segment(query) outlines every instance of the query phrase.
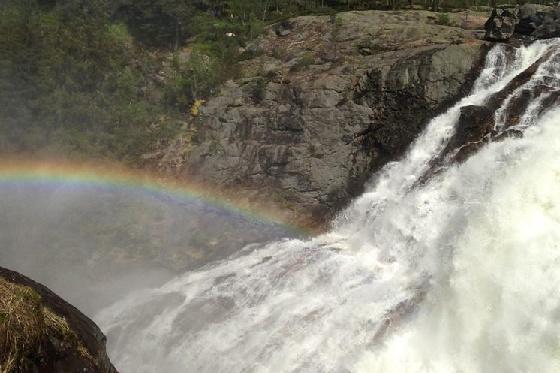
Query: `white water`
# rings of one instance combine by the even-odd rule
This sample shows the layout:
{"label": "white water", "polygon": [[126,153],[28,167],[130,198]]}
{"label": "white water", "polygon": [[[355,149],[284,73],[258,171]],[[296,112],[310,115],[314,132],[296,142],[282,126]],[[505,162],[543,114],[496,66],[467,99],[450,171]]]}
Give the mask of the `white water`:
{"label": "white water", "polygon": [[[475,86],[474,93],[431,122],[403,160],[388,165],[374,177],[370,188],[338,218],[331,232],[306,242],[293,240],[247,249],[245,254],[175,279],[162,287],[134,294],[100,313],[96,319],[109,338],[110,355],[121,372],[396,372],[471,373],[560,372],[560,117],[560,111],[552,110],[541,118],[524,117],[518,126],[525,137],[489,144],[461,166],[452,166],[419,187],[418,182],[452,136],[461,105],[481,104],[550,48],[557,48],[559,41],[549,41],[518,50],[513,63],[506,65],[506,51],[495,47],[488,57],[487,65]],[[549,84],[558,89],[560,63],[555,52],[526,86]]]}

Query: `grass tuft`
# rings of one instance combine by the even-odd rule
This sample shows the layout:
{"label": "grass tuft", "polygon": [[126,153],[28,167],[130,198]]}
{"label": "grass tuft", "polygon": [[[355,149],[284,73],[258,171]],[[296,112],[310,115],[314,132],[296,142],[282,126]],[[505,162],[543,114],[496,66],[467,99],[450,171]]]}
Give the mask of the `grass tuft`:
{"label": "grass tuft", "polygon": [[22,370],[25,366],[28,359],[34,357],[40,349],[47,328],[44,321],[40,296],[29,287],[13,284],[0,277],[0,373],[7,373]]}
{"label": "grass tuft", "polygon": [[29,287],[9,282],[0,276],[0,373],[10,373],[23,371],[31,365],[46,357],[41,355],[42,348],[49,339],[64,341],[66,345],[88,360],[94,361],[89,352],[80,342],[77,335],[69,326],[65,318],[56,314],[43,304],[39,294]]}

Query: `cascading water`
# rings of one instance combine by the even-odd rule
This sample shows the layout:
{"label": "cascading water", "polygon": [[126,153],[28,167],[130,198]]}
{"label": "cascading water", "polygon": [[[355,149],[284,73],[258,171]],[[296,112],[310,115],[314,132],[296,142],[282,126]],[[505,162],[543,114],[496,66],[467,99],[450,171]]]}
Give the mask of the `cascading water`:
{"label": "cascading water", "polygon": [[[372,186],[337,219],[331,232],[308,241],[288,240],[259,247],[249,247],[236,257],[176,278],[160,288],[134,294],[99,313],[96,320],[108,336],[111,357],[121,372],[435,372],[559,372],[560,364],[560,236],[560,110],[535,110],[539,102],[560,90],[560,42],[552,40],[517,49],[515,58],[508,58],[505,47],[493,48],[472,94],[432,121],[403,160],[389,164],[373,178]],[[516,126],[523,136],[490,143],[461,165],[447,165],[445,170],[420,183],[453,134],[462,106],[484,104],[492,95],[503,90],[520,73],[537,62],[539,67],[522,88],[537,92]],[[541,95],[533,88],[546,85]]]}

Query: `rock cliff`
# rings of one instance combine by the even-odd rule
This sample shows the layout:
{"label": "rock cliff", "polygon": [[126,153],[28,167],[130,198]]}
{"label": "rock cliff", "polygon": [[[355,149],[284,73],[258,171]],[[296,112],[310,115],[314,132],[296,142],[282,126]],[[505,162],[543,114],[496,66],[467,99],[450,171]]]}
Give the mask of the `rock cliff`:
{"label": "rock cliff", "polygon": [[73,372],[108,373],[117,373],[116,369],[111,365],[105,349],[105,337],[94,323],[74,307],[59,297],[47,288],[20,274],[0,267],[0,372],[15,372],[68,373]]}
{"label": "rock cliff", "polygon": [[480,14],[456,13],[441,21],[432,12],[411,10],[390,12],[376,11],[349,12],[332,16],[301,17],[269,27],[264,34],[245,49],[253,57],[243,62],[244,78],[224,84],[220,93],[200,106],[198,115],[190,118],[190,126],[157,157],[159,170],[219,186],[234,191],[248,199],[271,202],[285,211],[288,219],[304,225],[319,225],[328,221],[353,197],[360,194],[371,175],[386,163],[399,157],[422,129],[428,120],[470,89],[486,49],[480,32],[487,17]]}

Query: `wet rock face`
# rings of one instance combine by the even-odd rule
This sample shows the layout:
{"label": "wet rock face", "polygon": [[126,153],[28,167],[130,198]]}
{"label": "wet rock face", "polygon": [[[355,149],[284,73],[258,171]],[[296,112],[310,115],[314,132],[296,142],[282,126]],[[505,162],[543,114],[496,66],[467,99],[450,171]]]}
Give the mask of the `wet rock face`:
{"label": "wet rock face", "polygon": [[[78,372],[101,373],[118,373],[109,360],[105,347],[106,338],[95,324],[78,310],[44,286],[16,272],[0,267],[0,280],[3,284],[0,296],[0,305],[13,304],[19,301],[24,308],[33,305],[34,312],[28,313],[15,309],[16,315],[9,314],[9,310],[0,309],[0,329],[3,333],[0,339],[0,367],[5,367],[11,364],[5,360],[15,356],[16,360],[13,370],[24,373],[71,373]],[[31,338],[24,334],[17,335],[24,327],[31,324],[35,333]],[[20,346],[21,341],[26,342]]]}
{"label": "wet rock face", "polygon": [[[538,100],[541,104],[533,110],[532,115],[536,117],[557,106],[560,101],[560,96],[555,83],[549,84],[545,81],[541,84],[533,86],[526,85],[538,72],[539,67],[550,57],[550,52],[542,57],[513,79],[500,91],[495,93],[482,105],[471,105],[462,107],[456,131],[450,140],[441,158],[435,162],[432,172],[438,170],[440,166],[456,162],[462,162],[466,160],[486,143],[493,141],[499,141],[510,136],[519,136],[523,133],[517,127],[530,104]],[[495,115],[500,107],[506,107],[499,116]],[[510,47],[510,53],[515,53],[514,48]],[[553,63],[560,63],[560,61],[553,61]]]}
{"label": "wet rock face", "polygon": [[430,48],[398,59],[388,68],[384,66],[368,71],[358,86],[354,97],[356,101],[371,108],[373,122],[368,135],[377,145],[378,151],[390,158],[403,152],[418,134],[440,105],[451,101],[459,95],[467,94],[472,82],[472,73],[477,65],[477,60],[480,54],[480,44],[465,44]]}
{"label": "wet rock face", "polygon": [[461,108],[461,111],[456,132],[450,140],[447,148],[449,152],[453,152],[452,160],[455,162],[462,162],[475,152],[490,140],[489,134],[491,134],[494,128],[494,110],[485,106],[469,105]]}

